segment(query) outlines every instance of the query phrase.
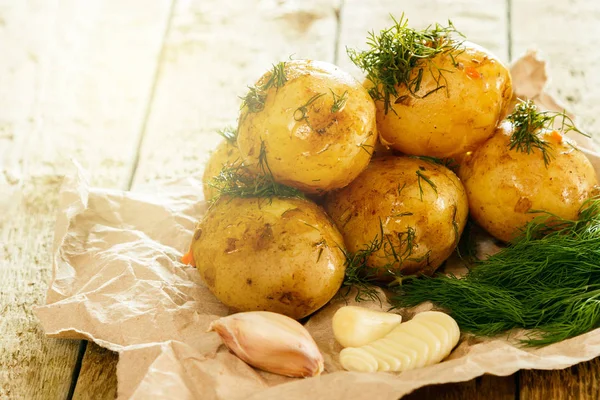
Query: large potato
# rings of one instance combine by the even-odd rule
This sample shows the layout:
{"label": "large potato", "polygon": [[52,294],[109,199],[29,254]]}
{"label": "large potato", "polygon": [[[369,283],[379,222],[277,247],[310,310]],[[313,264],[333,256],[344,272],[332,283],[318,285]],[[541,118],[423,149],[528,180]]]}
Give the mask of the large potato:
{"label": "large potato", "polygon": [[215,177],[217,177],[221,172],[223,168],[239,166],[242,162],[240,153],[234,141],[224,139],[217,147],[211,155],[205,167],[203,175],[203,191],[206,200],[211,200],[218,194],[214,187],[211,185]]}
{"label": "large potato", "polygon": [[465,153],[475,149],[493,134],[498,123],[504,115],[512,95],[512,84],[509,71],[496,57],[483,48],[472,43],[464,42],[464,49],[440,54],[431,59],[429,65],[423,60],[422,73],[419,68],[413,68],[411,80],[421,73],[422,77],[415,97],[404,85],[395,86],[399,96],[390,99],[390,108],[386,114],[383,100],[376,101],[377,111],[377,125],[382,141],[405,154],[460,158]]}
{"label": "large potato", "polygon": [[380,269],[380,276],[385,280],[387,268],[406,274],[432,274],[450,255],[456,246],[466,223],[468,211],[467,201],[463,186],[454,173],[442,165],[412,157],[383,157],[374,159],[367,169],[346,188],[331,193],[327,196],[325,208],[342,233],[348,250],[356,252],[377,241],[381,242],[383,229],[383,245],[368,258],[368,267]]}
{"label": "large potato", "polygon": [[196,265],[202,278],[216,297],[223,303],[236,311],[246,311],[261,310],[281,313],[297,319],[307,316],[326,304],[336,294],[342,283],[345,270],[345,258],[342,250],[343,240],[339,232],[321,208],[307,200],[286,198],[220,198],[207,212],[195,233],[191,248]]}
{"label": "large potato", "polygon": [[548,143],[550,152],[554,157],[546,167],[541,150],[534,150],[531,154],[509,149],[513,126],[506,121],[485,144],[466,158],[460,168],[459,173],[466,189],[469,202],[470,213],[474,220],[496,238],[505,241],[511,240],[524,225],[539,215],[528,211],[535,210],[544,210],[568,219],[576,219],[581,204],[596,191],[594,186],[598,184],[595,172],[590,162],[582,152],[575,150],[573,142],[559,134],[546,130],[539,135]]}
{"label": "large potato", "polygon": [[377,137],[375,121],[375,106],[365,88],[349,74],[326,62],[303,60],[292,60],[283,65],[285,80],[280,80],[281,87],[272,83],[274,71],[282,71],[277,69],[266,74],[259,80],[256,87],[261,88],[246,100],[241,112],[238,129],[238,146],[247,165],[258,165],[261,154],[265,155],[270,170],[277,181],[310,193],[317,193],[343,187],[349,183],[368,165]]}

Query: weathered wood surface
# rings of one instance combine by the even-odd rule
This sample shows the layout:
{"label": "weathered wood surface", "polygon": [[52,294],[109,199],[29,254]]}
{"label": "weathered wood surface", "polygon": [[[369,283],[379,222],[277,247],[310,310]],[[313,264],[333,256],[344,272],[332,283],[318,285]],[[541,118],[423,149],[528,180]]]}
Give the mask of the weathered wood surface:
{"label": "weathered wood surface", "polygon": [[31,309],[43,301],[50,273],[50,260],[58,192],[64,174],[72,170],[70,158],[76,158],[93,173],[90,181],[95,185],[125,188],[142,122],[167,17],[166,2],[88,0],[84,2],[74,0],[26,1],[0,1],[0,214],[0,394],[1,399],[64,399],[68,396],[80,344],[75,341],[46,339]]}
{"label": "weathered wood surface", "polygon": [[[345,46],[364,48],[366,32],[389,25],[389,13],[399,16],[403,11],[415,27],[450,18],[470,39],[491,49],[505,61],[535,44],[551,62],[551,91],[567,101],[567,106],[581,116],[584,126],[594,133],[600,130],[599,108],[600,82],[594,71],[600,57],[593,46],[600,5],[590,1],[528,0],[487,1],[409,0],[246,1],[204,0],[147,2],[142,0],[77,2],[69,0],[11,2],[0,0],[0,45],[8,43],[0,64],[0,208],[11,219],[0,219],[0,398],[66,398],[77,359],[78,343],[45,339],[30,309],[42,300],[49,273],[49,259],[57,191],[63,174],[69,169],[68,157],[76,157],[90,169],[94,185],[125,188],[178,175],[200,172],[209,152],[220,139],[212,132],[235,121],[241,94],[271,63],[290,57],[310,57],[334,62],[360,76],[345,56]],[[600,363],[593,361],[564,371],[527,371],[505,378],[487,376],[465,383],[428,387],[415,392],[408,398],[465,399],[498,399],[597,398]],[[73,398],[110,399],[116,395],[115,354],[88,343]],[[57,38],[51,46],[47,37]]]}

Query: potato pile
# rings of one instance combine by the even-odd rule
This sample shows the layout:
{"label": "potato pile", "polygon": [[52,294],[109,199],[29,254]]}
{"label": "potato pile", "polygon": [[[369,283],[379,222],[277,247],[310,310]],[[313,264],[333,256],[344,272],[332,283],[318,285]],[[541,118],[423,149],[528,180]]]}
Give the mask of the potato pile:
{"label": "potato pile", "polygon": [[249,90],[242,103],[237,129],[228,131],[206,167],[204,178],[205,196],[212,204],[197,228],[186,260],[194,262],[205,282],[218,299],[236,311],[270,310],[300,319],[320,309],[344,286],[360,282],[390,282],[408,275],[432,275],[456,249],[469,216],[500,241],[508,241],[541,210],[574,219],[582,203],[597,191],[597,178],[588,160],[564,134],[577,130],[566,116],[540,112],[531,101],[519,101],[514,112],[508,109],[513,99],[510,71],[487,50],[463,40],[453,26],[434,26],[418,32],[401,20],[369,42],[371,49],[364,51],[349,50],[350,59],[367,74],[363,84],[334,65],[323,61],[291,60],[275,64]]}

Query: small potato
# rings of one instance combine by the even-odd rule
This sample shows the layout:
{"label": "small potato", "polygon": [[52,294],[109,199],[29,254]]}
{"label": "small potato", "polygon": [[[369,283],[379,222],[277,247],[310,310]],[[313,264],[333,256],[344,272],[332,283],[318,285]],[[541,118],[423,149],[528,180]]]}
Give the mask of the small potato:
{"label": "small potato", "polygon": [[531,154],[509,149],[513,126],[508,122],[504,122],[493,137],[477,150],[466,157],[460,168],[459,173],[467,192],[471,216],[480,225],[495,237],[503,241],[509,241],[519,233],[519,229],[541,214],[528,212],[532,210],[544,210],[566,219],[576,219],[581,204],[593,194],[598,183],[594,168],[583,153],[575,149],[572,141],[555,132],[549,131],[542,132],[540,136],[551,145],[549,150],[554,157],[546,167],[541,151],[535,149]]}
{"label": "small potato", "polygon": [[369,267],[380,269],[380,276],[384,281],[387,269],[399,271],[405,274],[432,274],[450,255],[456,246],[466,223],[468,210],[467,201],[463,186],[454,173],[442,165],[411,157],[383,157],[374,159],[367,169],[347,187],[329,194],[325,203],[325,208],[342,233],[349,251],[356,252],[377,241],[383,244],[368,259]]}
{"label": "small potato", "polygon": [[220,198],[208,211],[196,230],[191,248],[196,265],[202,278],[214,295],[224,304],[236,311],[270,311],[280,313],[296,319],[302,318],[318,310],[334,296],[341,286],[345,270],[345,258],[343,252],[343,240],[340,233],[321,208],[307,200],[287,198]]}
{"label": "small potato", "polygon": [[[376,101],[377,111],[377,127],[382,140],[395,149],[406,154],[458,158],[475,149],[493,134],[498,123],[504,115],[512,96],[512,83],[509,71],[496,57],[482,47],[465,41],[463,50],[455,51],[438,55],[431,59],[431,68],[424,62],[422,70],[422,77],[417,96],[412,95],[404,85],[396,87],[399,96],[391,99],[390,108],[386,115],[383,101]],[[412,73],[414,79],[419,73],[419,68],[415,68]],[[441,79],[438,71],[443,69]]]}
{"label": "small potato", "polygon": [[213,179],[218,176],[224,167],[234,167],[242,163],[240,154],[235,142],[225,139],[217,147],[210,157],[205,167],[203,175],[203,190],[205,198],[208,201],[214,198],[218,193],[210,184]]}
{"label": "small potato", "polygon": [[365,88],[349,74],[326,62],[303,60],[286,61],[283,67],[285,80],[281,79],[281,86],[269,86],[276,69],[264,75],[258,82],[256,87],[267,88],[248,98],[241,112],[238,129],[238,144],[245,163],[250,166],[258,165],[262,153],[265,157],[270,170],[277,181],[297,188],[307,193],[319,193],[346,186],[368,165],[377,137],[375,121],[375,106]]}

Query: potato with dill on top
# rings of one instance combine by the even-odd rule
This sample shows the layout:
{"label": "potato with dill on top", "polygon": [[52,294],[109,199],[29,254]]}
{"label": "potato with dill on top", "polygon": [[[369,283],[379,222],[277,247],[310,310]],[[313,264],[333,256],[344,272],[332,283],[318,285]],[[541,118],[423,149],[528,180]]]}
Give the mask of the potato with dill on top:
{"label": "potato with dill on top", "polygon": [[246,165],[257,165],[261,157],[265,158],[276,181],[295,187],[307,193],[319,193],[343,187],[352,181],[368,165],[377,137],[375,118],[375,107],[365,88],[349,74],[326,62],[306,60],[292,60],[277,64],[259,80],[244,98],[238,128],[238,145]]}
{"label": "potato with dill on top", "polygon": [[212,200],[217,194],[217,190],[211,186],[214,178],[218,176],[224,168],[234,168],[242,164],[241,156],[236,143],[237,135],[235,129],[230,128],[226,128],[218,132],[224,139],[217,147],[211,155],[205,167],[203,175],[203,190],[205,199],[208,201]]}
{"label": "potato with dill on top", "polygon": [[252,197],[221,197],[209,209],[196,230],[191,246],[191,253],[202,278],[214,295],[224,304],[236,311],[253,311],[257,310],[277,312],[298,319],[302,318],[318,310],[334,296],[341,286],[345,269],[345,261],[341,234],[322,209],[310,201],[300,198],[272,197],[268,198]]}
{"label": "potato with dill on top", "polygon": [[507,109],[512,96],[512,83],[509,71],[497,58],[484,48],[460,39],[460,35],[451,23],[446,27],[438,25],[419,31],[409,28],[406,19],[402,18],[390,28],[382,31],[376,36],[373,32],[369,39],[370,49],[365,51],[348,50],[351,60],[367,74],[365,85],[377,105],[377,125],[382,141],[405,154],[460,158],[465,153],[475,149],[493,134],[495,128]]}
{"label": "potato with dill on top", "polygon": [[375,275],[382,280],[391,280],[398,271],[403,275],[418,274],[431,275],[450,255],[455,248],[466,223],[468,208],[464,188],[454,173],[436,160],[431,158],[403,157],[383,157],[374,159],[367,169],[346,188],[329,193],[324,207],[343,234],[348,251],[354,254],[348,266],[348,274],[356,273],[352,269],[360,269],[362,274]]}
{"label": "potato with dill on top", "polygon": [[[580,132],[566,115],[539,111],[532,101],[519,102],[514,111],[488,141],[476,151],[466,157],[459,171],[467,192],[471,215],[475,221],[495,237],[504,241],[512,240],[524,225],[540,215],[531,211],[543,210],[567,219],[577,219],[579,210],[584,201],[598,192],[598,180],[593,166],[584,154],[576,149],[575,143],[563,135],[570,131]],[[562,129],[556,130],[552,128],[555,121]]]}

